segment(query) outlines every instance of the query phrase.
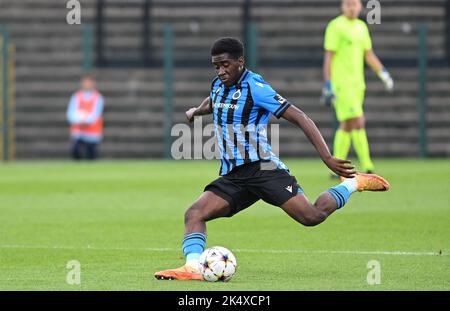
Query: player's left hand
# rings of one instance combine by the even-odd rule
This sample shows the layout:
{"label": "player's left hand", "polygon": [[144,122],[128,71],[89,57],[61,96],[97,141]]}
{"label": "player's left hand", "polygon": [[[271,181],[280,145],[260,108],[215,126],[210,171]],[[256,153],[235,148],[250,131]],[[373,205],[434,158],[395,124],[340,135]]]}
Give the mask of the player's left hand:
{"label": "player's left hand", "polygon": [[327,80],[324,85],[321,96],[320,100],[325,106],[329,107],[334,104],[335,98],[335,94],[330,80]]}
{"label": "player's left hand", "polygon": [[378,74],[378,76],[382,81],[384,85],[386,90],[389,92],[393,92],[394,86],[394,82],[388,71],[384,68],[382,68],[382,69]]}
{"label": "player's left hand", "polygon": [[338,158],[332,157],[331,157],[324,160],[325,164],[329,167],[328,168],[338,175],[347,178],[352,178],[355,176],[356,172],[355,168],[352,164],[351,166],[351,161],[347,160],[343,160]]}

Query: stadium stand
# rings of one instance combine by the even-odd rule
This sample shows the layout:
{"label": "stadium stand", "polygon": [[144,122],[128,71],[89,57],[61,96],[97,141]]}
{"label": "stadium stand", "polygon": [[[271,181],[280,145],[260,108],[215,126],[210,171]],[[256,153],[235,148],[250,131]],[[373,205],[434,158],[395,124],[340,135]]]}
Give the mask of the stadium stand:
{"label": "stadium stand", "polygon": [[[150,22],[149,44],[153,65],[144,67],[128,66],[101,66],[93,69],[105,98],[105,138],[101,148],[101,156],[105,158],[130,158],[162,157],[164,153],[164,89],[163,70],[160,65],[163,55],[163,28],[165,23],[171,23],[174,31],[174,54],[176,62],[174,81],[174,122],[184,122],[184,112],[188,107],[197,105],[208,93],[213,71],[209,66],[209,48],[215,38],[226,35],[242,37],[242,1],[228,1],[227,7],[209,6],[210,2],[198,0],[182,1],[158,1],[154,0],[149,14]],[[388,67],[396,82],[394,95],[386,94],[374,73],[367,71],[367,90],[366,105],[368,134],[373,154],[377,156],[416,156],[418,152],[418,113],[417,24],[425,21],[428,26],[428,54],[431,63],[427,73],[428,108],[427,121],[428,152],[430,156],[450,156],[450,67],[438,61],[448,58],[446,47],[446,21],[445,0],[436,0],[432,6],[423,6],[421,1],[382,1],[381,25],[370,25],[375,50],[382,60],[388,60]],[[81,1],[82,13],[82,25],[67,25],[66,20],[67,11],[64,1],[57,5],[54,0],[2,0],[0,6],[0,23],[7,26],[17,51],[16,118],[16,147],[18,159],[43,158],[69,158],[69,135],[65,112],[71,91],[77,88],[82,69],[82,38],[83,24],[91,23],[95,26],[97,10],[95,1]],[[300,107],[314,119],[330,144],[334,125],[332,112],[318,102],[322,85],[321,68],[323,32],[327,21],[339,13],[337,0],[335,6],[319,5],[311,1],[290,1],[282,5],[267,1],[255,1],[250,13],[259,30],[259,72],[285,97]],[[142,27],[140,6],[117,5],[105,6],[102,42],[104,59],[122,59],[139,56]],[[281,156],[312,156],[315,152],[304,136],[295,128],[282,121],[280,135]],[[211,121],[211,117],[204,117],[204,124]]]}

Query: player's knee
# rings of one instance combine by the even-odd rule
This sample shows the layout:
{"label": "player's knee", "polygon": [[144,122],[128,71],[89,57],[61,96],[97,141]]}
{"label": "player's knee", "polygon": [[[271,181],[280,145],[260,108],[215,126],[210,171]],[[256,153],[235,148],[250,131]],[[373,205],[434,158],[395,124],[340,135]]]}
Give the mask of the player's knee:
{"label": "player's knee", "polygon": [[189,223],[199,221],[201,221],[203,217],[203,215],[200,209],[194,205],[190,207],[185,213],[184,220],[185,218],[185,223]]}
{"label": "player's knee", "polygon": [[312,213],[304,216],[302,219],[301,223],[305,226],[311,227],[319,224],[324,221],[327,217],[327,215],[326,214],[319,211],[316,212],[318,213]]}
{"label": "player's knee", "polygon": [[354,125],[354,128],[352,128],[356,130],[363,129],[365,127],[365,123],[364,120],[357,120]]}
{"label": "player's knee", "polygon": [[351,123],[347,121],[344,121],[340,123],[340,129],[341,129],[346,132],[350,132],[352,130],[351,125]]}
{"label": "player's knee", "polygon": [[364,116],[360,116],[362,117],[359,117],[348,120],[347,121],[349,125],[350,131],[354,130],[358,130],[365,127],[365,120]]}
{"label": "player's knee", "polygon": [[319,223],[316,219],[312,219],[306,218],[301,221],[302,225],[303,225],[307,227],[312,227],[318,225]]}

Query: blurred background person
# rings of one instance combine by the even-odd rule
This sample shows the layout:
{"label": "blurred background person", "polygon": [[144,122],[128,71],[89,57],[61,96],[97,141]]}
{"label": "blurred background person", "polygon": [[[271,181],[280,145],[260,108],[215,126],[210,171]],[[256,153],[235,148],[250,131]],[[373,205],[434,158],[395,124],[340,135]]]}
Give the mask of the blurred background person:
{"label": "blurred background person", "polygon": [[364,61],[368,64],[383,82],[387,91],[393,92],[393,79],[375,54],[372,49],[372,43],[368,28],[364,21],[359,19],[362,8],[361,0],[342,0],[341,5],[342,15],[335,18],[327,25],[324,43],[325,53],[323,71],[325,83],[322,93],[322,99],[327,106],[334,104],[337,119],[340,124],[335,134],[333,146],[333,156],[346,160],[352,143],[360,164],[360,170],[370,174],[375,170],[370,154],[370,150],[365,128],[365,120],[363,108],[364,96],[366,87],[364,73]]}
{"label": "blurred background person", "polygon": [[72,144],[71,150],[72,158],[76,160],[85,158],[91,160],[96,159],[98,154],[97,148],[102,139],[103,131],[103,118],[102,116],[104,104],[104,98],[96,88],[96,84],[95,77],[90,74],[85,74],[81,80],[81,89],[74,93],[70,100],[67,111],[67,119],[70,125],[70,133]]}

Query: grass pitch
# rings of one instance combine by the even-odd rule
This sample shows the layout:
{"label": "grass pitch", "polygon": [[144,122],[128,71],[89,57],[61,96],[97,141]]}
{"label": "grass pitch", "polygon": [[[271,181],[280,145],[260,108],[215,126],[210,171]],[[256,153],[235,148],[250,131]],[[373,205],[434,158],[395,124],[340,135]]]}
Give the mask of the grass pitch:
{"label": "grass pitch", "polygon": [[[353,195],[347,205],[317,227],[306,228],[293,221],[281,210],[261,201],[230,219],[223,218],[208,223],[208,246],[221,245],[233,250],[238,260],[238,272],[229,283],[159,281],[153,278],[153,272],[163,269],[180,266],[184,262],[180,244],[183,234],[183,213],[201,193],[205,185],[217,177],[218,165],[217,161],[151,161],[129,162],[65,163],[19,163],[0,165],[0,290],[450,290],[450,166],[448,160],[376,160],[378,172],[391,182],[392,189],[386,193],[358,193]],[[286,159],[286,163],[311,200],[336,182],[329,179],[329,171],[320,161]],[[81,263],[81,285],[68,285],[66,281],[69,270],[66,266],[71,259]],[[370,286],[367,282],[369,260],[378,260],[381,270],[381,284]]]}

